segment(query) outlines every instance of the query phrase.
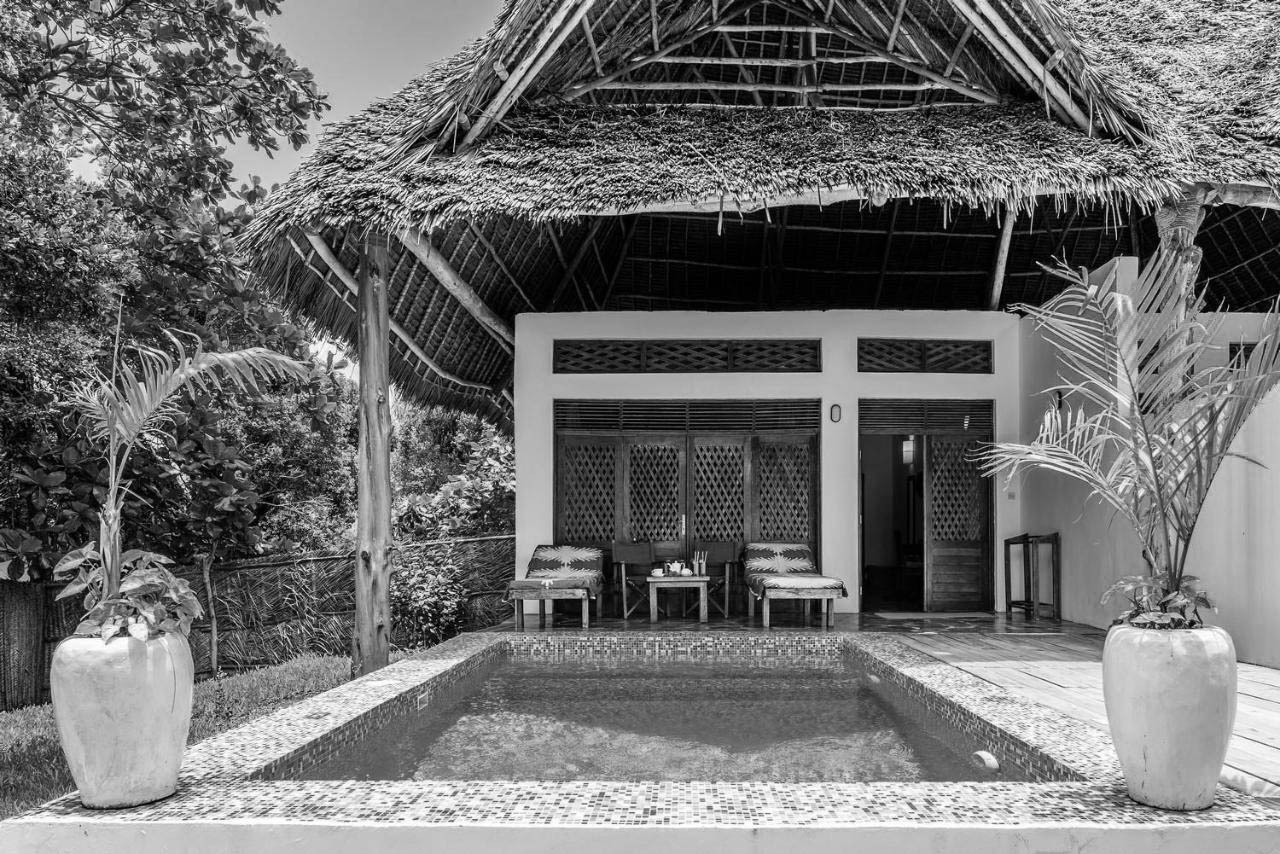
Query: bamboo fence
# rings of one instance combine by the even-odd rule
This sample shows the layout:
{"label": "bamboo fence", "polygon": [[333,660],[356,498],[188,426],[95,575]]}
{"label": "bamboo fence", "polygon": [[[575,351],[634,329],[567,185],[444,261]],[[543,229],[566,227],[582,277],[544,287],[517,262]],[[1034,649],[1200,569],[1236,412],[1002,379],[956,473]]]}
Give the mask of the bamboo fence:
{"label": "bamboo fence", "polygon": [[[349,655],[354,625],[354,553],[303,554],[223,563],[207,570],[186,566],[175,573],[189,582],[207,613],[191,627],[190,642],[198,675],[280,663],[305,652],[328,655]],[[48,701],[48,671],[56,644],[73,631],[82,613],[78,600],[54,601],[60,585],[0,583],[0,710]],[[484,628],[509,617],[510,605],[502,602],[502,591],[514,572],[514,538],[511,534],[406,544],[396,549],[396,566],[425,561],[441,569],[451,568],[470,593],[463,623],[464,630]]]}

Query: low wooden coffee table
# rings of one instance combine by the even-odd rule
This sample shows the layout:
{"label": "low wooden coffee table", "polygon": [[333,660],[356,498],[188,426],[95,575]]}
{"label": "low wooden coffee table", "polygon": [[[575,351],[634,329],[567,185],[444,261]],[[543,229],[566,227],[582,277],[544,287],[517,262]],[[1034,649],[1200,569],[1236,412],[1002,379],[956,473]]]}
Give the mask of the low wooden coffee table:
{"label": "low wooden coffee table", "polygon": [[685,589],[696,588],[699,592],[699,622],[706,623],[708,619],[708,585],[710,576],[650,576],[646,579],[648,583],[650,623],[657,622],[657,604],[659,588],[676,589]]}

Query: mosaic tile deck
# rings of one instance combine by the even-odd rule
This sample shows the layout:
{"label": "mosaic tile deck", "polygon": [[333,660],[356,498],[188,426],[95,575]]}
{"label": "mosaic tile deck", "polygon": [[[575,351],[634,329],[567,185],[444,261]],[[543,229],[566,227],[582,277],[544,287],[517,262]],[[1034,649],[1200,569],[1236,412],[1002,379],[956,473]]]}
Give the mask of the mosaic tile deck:
{"label": "mosaic tile deck", "polygon": [[[730,832],[809,828],[846,834],[805,838],[821,850],[840,850],[873,840],[896,851],[1054,851],[1152,851],[1211,850],[1280,851],[1280,805],[1221,788],[1216,806],[1200,813],[1180,814],[1151,810],[1127,799],[1106,733],[1023,699],[908,646],[892,633],[797,630],[777,632],[615,632],[477,633],[456,638],[432,650],[198,744],[188,751],[178,794],[157,804],[110,812],[85,811],[70,795],[0,825],[0,850],[10,843],[52,845],[48,850],[96,850],[116,832],[147,830],[133,851],[174,849],[169,828],[195,828],[179,850],[234,850],[253,838],[268,844],[274,828],[317,851],[379,833],[383,849],[462,839],[440,833],[468,830],[467,844],[493,850],[520,851],[502,829],[605,830],[609,828],[720,829],[723,844],[739,839]],[[528,660],[750,661],[753,666],[837,666],[845,655],[1007,761],[1022,767],[1034,783],[821,783],[380,781],[298,781],[287,777],[376,730],[383,722],[471,686],[507,656]],[[754,850],[786,850],[796,842],[786,835],[742,838]],[[704,850],[714,841],[692,834],[688,850]],[[556,850],[556,844],[529,837],[529,850]],[[402,838],[391,831],[414,829]]]}

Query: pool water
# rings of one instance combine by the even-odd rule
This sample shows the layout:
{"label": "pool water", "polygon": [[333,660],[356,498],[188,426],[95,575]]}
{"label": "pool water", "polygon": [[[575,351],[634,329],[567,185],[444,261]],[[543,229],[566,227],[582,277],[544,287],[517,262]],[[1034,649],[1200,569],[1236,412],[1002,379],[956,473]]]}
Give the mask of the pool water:
{"label": "pool water", "polygon": [[977,746],[917,714],[909,701],[889,696],[884,686],[853,668],[798,669],[711,665],[589,665],[510,662],[500,665],[469,694],[398,719],[300,775],[304,779],[391,780],[529,780],[853,782],[874,781],[900,782],[1016,779],[1004,771],[995,775],[977,770],[968,757]]}

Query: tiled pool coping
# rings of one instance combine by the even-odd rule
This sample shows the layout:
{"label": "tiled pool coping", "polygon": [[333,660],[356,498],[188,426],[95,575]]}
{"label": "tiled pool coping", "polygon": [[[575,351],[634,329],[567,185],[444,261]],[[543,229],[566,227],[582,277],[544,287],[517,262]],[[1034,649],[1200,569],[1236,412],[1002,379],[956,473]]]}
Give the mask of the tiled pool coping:
{"label": "tiled pool coping", "polygon": [[[887,845],[892,851],[1071,851],[1088,844],[1090,851],[1193,851],[1212,841],[1213,850],[1280,850],[1280,806],[1220,787],[1217,805],[1200,813],[1166,813],[1143,807],[1126,798],[1107,734],[919,652],[891,634],[796,630],[761,633],[652,633],[559,631],[533,634],[473,633],[193,746],[187,753],[178,794],[157,804],[109,812],[87,811],[70,795],[0,825],[0,851],[11,841],[60,851],[97,850],[119,832],[134,850],[269,850],[271,839],[306,840],[307,851],[346,850],[357,840],[377,838],[382,850],[411,850],[424,843],[466,844],[475,850],[563,850],[567,835],[583,844],[598,832],[617,851],[617,829],[687,830],[660,843],[673,850],[703,851],[740,837],[751,850],[787,850],[799,842],[782,831],[805,829],[811,850],[846,850],[852,844]],[[1039,782],[801,784],[687,782],[679,783],[431,781],[305,781],[282,779],[482,672],[507,656],[547,660],[601,657],[695,661],[746,656],[762,665],[850,656],[1007,760],[1012,758]],[[702,837],[707,829],[722,831],[713,841]],[[549,837],[534,828],[557,830]]]}

